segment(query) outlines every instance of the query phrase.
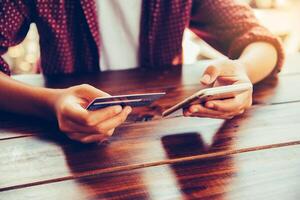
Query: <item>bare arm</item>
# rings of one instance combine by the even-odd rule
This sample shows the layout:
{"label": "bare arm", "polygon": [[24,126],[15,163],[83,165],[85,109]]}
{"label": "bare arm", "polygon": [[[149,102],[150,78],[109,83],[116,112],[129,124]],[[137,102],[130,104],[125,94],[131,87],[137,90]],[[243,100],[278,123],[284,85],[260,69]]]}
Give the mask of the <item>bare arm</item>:
{"label": "bare arm", "polygon": [[[27,114],[49,118],[54,116],[54,111],[49,102],[53,102],[55,96],[60,90],[56,90],[44,88],[30,86],[19,82],[12,79],[6,75],[1,72],[0,73],[0,110],[10,111],[11,112]],[[44,114],[47,113],[48,115]]]}
{"label": "bare arm", "polygon": [[[277,61],[277,51],[271,44],[263,42],[256,42],[247,46],[243,51],[239,59],[235,60],[225,59],[221,60],[217,60],[206,69],[201,81],[204,84],[213,84],[213,86],[236,84],[246,82],[254,84],[262,80],[270,74],[275,68]],[[209,117],[229,119],[237,115],[241,114],[252,105],[252,90],[249,90],[230,99],[209,101],[205,103],[205,105],[198,104],[190,106],[184,113],[187,116]]]}
{"label": "bare arm", "polygon": [[88,111],[84,108],[94,97],[107,96],[108,94],[100,90],[89,85],[81,85],[63,89],[50,89],[30,86],[14,80],[3,73],[9,74],[9,66],[1,57],[7,50],[11,46],[16,45],[22,41],[27,33],[31,22],[32,10],[26,3],[28,1],[0,1],[0,18],[4,20],[0,20],[0,72],[0,100],[0,112],[4,110],[9,112],[22,113],[30,115],[34,115],[46,118],[51,118],[57,120],[59,127],[62,132],[66,133],[69,138],[86,143],[101,141],[113,134],[115,128],[124,122],[131,110],[130,106],[123,108],[119,106],[110,107],[95,111]]}
{"label": "bare arm", "polygon": [[264,42],[256,42],[247,46],[242,53],[239,59],[238,60],[244,64],[245,65],[243,65],[249,78],[253,84],[258,82],[262,80],[268,76],[274,69],[276,65],[278,57],[277,52],[274,46],[268,43]]}
{"label": "bare arm", "polygon": [[[245,82],[254,84],[266,78],[269,74],[279,72],[282,66],[284,58],[284,52],[280,40],[259,24],[250,7],[244,4],[240,4],[233,0],[208,0],[204,1],[194,1],[190,28],[203,39],[226,55],[230,59],[217,60],[207,68],[201,80],[202,84],[211,84],[213,87],[223,85],[235,84]],[[188,109],[185,110],[185,115],[189,116],[208,117],[221,118],[228,119],[240,114],[252,105],[252,89],[230,99],[209,101],[202,105],[193,105]]]}
{"label": "bare arm", "polygon": [[229,58],[235,60],[237,59],[244,63],[247,67],[247,72],[252,82],[255,83],[261,80],[273,70],[271,68],[276,66],[275,72],[279,72],[282,66],[284,58],[284,52],[280,39],[270,33],[267,29],[260,25],[259,21],[255,17],[250,7],[246,5],[233,0],[206,0],[204,1],[193,1],[193,7],[190,28],[203,39],[221,52]]}
{"label": "bare arm", "polygon": [[69,138],[86,143],[102,141],[113,134],[115,128],[124,122],[131,111],[131,107],[125,107],[123,110],[121,106],[115,106],[109,107],[95,111],[87,111],[85,108],[92,99],[102,96],[107,96],[108,94],[100,90],[89,85],[81,85],[63,89],[50,89],[30,86],[14,80],[10,78],[6,75],[0,72],[0,112],[3,110],[17,113],[21,113],[38,116],[46,118],[51,118],[57,120],[59,127],[62,132],[66,133]]}

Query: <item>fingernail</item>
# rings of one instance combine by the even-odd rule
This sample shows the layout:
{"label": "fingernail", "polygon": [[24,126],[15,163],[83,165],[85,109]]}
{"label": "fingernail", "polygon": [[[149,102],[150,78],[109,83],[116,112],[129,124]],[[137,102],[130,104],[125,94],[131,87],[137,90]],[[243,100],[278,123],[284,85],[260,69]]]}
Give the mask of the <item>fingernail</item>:
{"label": "fingernail", "polygon": [[184,115],[185,116],[187,117],[192,115],[192,113],[190,112],[185,112]]}
{"label": "fingernail", "polygon": [[90,138],[88,137],[84,138],[82,140],[83,143],[90,143]]}
{"label": "fingernail", "polygon": [[209,83],[210,79],[211,79],[209,75],[207,74],[206,74],[202,77],[201,82],[205,83]]}
{"label": "fingernail", "polygon": [[126,107],[126,111],[125,111],[127,115],[131,113],[132,109],[131,107]]}
{"label": "fingernail", "polygon": [[107,139],[103,139],[105,140],[100,141],[96,144],[100,145],[98,146],[103,145],[108,145],[109,144],[109,140]]}
{"label": "fingernail", "polygon": [[206,102],[206,107],[209,108],[214,108],[214,104],[210,102],[208,102],[207,104]]}
{"label": "fingernail", "polygon": [[120,113],[122,111],[122,107],[120,106],[115,106],[115,109],[114,110],[116,114]]}
{"label": "fingernail", "polygon": [[195,106],[196,107],[192,107],[191,110],[191,112],[194,113],[199,112],[199,108]]}

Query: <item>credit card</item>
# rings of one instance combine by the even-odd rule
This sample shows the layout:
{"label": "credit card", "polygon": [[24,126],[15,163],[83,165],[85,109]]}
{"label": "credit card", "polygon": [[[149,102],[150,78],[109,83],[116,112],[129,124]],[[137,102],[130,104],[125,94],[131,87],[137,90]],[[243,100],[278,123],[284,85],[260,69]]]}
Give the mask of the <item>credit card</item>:
{"label": "credit card", "polygon": [[96,98],[88,105],[86,109],[89,110],[95,110],[103,108],[110,106],[119,105],[123,106],[121,107],[128,106],[135,107],[146,106],[150,105],[152,102],[160,98],[166,94],[164,93],[146,93],[142,94],[137,94],[123,95],[104,97]]}

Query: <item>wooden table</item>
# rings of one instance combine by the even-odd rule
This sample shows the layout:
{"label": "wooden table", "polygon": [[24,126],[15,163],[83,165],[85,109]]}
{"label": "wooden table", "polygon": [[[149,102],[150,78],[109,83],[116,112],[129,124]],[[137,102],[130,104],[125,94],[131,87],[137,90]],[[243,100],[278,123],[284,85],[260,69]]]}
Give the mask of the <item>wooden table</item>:
{"label": "wooden table", "polygon": [[285,68],[278,79],[269,79],[255,86],[254,106],[242,116],[226,121],[216,119],[196,118],[186,118],[178,114],[162,120],[160,114],[163,110],[200,88],[199,79],[202,69],[198,64],[180,67],[172,67],[109,72],[79,76],[74,75],[70,76],[44,77],[37,75],[16,76],[15,78],[30,84],[54,88],[65,87],[86,82],[112,94],[166,91],[167,95],[149,107],[136,109],[127,122],[119,128],[106,145],[85,145],[70,141],[59,131],[55,125],[37,118],[4,113],[0,114],[0,199],[159,199],[300,199],[300,55],[289,56]]}

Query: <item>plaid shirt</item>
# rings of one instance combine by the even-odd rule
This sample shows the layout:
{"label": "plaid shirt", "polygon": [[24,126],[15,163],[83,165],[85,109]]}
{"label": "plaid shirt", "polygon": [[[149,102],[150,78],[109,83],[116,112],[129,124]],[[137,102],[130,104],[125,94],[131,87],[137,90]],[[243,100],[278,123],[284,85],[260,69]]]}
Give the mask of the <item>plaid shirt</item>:
{"label": "plaid shirt", "polygon": [[[226,55],[233,59],[238,58],[245,47],[252,42],[263,41],[273,44],[277,48],[278,56],[277,70],[281,68],[283,61],[283,53],[282,46],[279,40],[257,22],[251,10],[248,6],[236,3],[232,0],[176,0],[172,1],[156,0],[143,0],[141,21],[140,36],[139,62],[141,66],[148,66],[155,67],[180,63],[182,51],[182,41],[184,29],[189,28],[206,41]],[[36,23],[40,37],[41,59],[41,69],[44,74],[77,73],[99,71],[99,56],[100,39],[95,0],[3,0],[0,3],[0,55],[4,54],[10,46],[16,45],[22,41],[28,31],[30,23]],[[9,67],[0,56],[0,70],[9,74]]]}

